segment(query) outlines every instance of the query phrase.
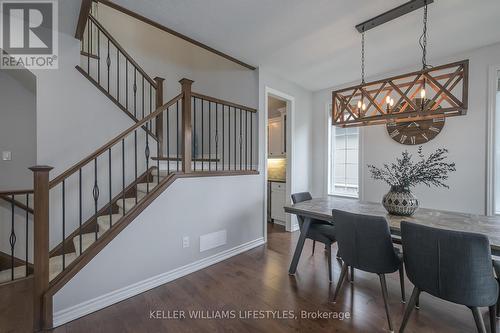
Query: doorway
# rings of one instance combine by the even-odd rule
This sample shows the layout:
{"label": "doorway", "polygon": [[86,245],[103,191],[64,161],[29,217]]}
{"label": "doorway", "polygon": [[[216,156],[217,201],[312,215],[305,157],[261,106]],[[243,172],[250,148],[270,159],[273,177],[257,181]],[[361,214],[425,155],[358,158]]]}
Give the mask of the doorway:
{"label": "doorway", "polygon": [[298,223],[295,217],[284,213],[283,206],[291,202],[290,196],[293,191],[293,119],[295,104],[294,97],[288,95],[282,92],[266,87],[265,100],[266,144],[266,167],[265,171],[266,195],[266,215],[264,220],[266,224],[264,230],[268,231],[268,226],[277,227],[276,230],[291,232],[298,230]]}

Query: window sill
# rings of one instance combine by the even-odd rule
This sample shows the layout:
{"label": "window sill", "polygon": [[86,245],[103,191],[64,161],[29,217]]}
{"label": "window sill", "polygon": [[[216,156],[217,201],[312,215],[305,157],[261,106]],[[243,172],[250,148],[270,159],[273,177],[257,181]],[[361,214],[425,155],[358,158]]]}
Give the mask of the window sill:
{"label": "window sill", "polygon": [[329,192],[328,196],[334,197],[345,198],[355,199],[359,199],[359,195],[357,196],[345,194],[330,194]]}

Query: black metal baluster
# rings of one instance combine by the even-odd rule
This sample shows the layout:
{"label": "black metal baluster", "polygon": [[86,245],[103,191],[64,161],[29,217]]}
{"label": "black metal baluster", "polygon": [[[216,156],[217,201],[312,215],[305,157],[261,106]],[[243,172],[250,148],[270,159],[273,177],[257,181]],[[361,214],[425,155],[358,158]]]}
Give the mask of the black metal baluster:
{"label": "black metal baluster", "polygon": [[90,58],[91,52],[90,48],[91,42],[91,22],[89,19],[89,24],[87,27],[87,60],[88,70],[87,72],[89,76],[91,75],[90,68]]}
{"label": "black metal baluster", "polygon": [[[28,263],[29,243],[28,241],[29,237],[29,211],[30,210],[26,209],[25,214],[25,232],[26,230],[25,237],[25,257],[26,271],[25,275],[28,276],[29,272],[28,267]],[[26,194],[26,207],[29,207],[29,194],[30,193]]]}
{"label": "black metal baluster", "polygon": [[62,270],[66,269],[65,268],[65,214],[65,180],[63,180],[62,183]]}
{"label": "black metal baluster", "polygon": [[228,170],[232,169],[231,168],[231,110],[229,105],[228,107]]}
{"label": "black metal baluster", "polygon": [[177,100],[176,105],[176,127],[177,125],[176,132],[176,150],[177,154],[176,158],[177,164],[176,170],[179,171],[179,164],[180,160],[179,151],[179,103]]}
{"label": "black metal baluster", "polygon": [[83,220],[82,205],[82,170],[80,167],[79,172],[79,252],[81,255],[82,251],[82,224]]}
{"label": "black metal baluster", "polygon": [[[137,130],[135,130],[134,133],[134,156],[135,170],[134,172],[135,178],[133,179],[137,180],[138,178],[138,158],[137,139]],[[136,194],[135,199],[135,200],[136,205],[138,201],[138,197]]]}
{"label": "black metal baluster", "polygon": [[247,141],[248,137],[248,116],[249,112],[247,111],[245,111],[245,170],[248,170],[248,145]]}
{"label": "black metal baluster", "polygon": [[107,57],[106,61],[107,69],[107,91],[109,95],[110,89],[110,68],[111,64],[110,51],[110,41],[108,37],[107,42]]}
{"label": "black metal baluster", "polygon": [[[152,113],[153,110],[152,87],[150,84],[149,95],[149,113],[148,115]],[[150,119],[149,124],[149,128],[152,132],[153,129],[152,124],[152,119]],[[159,152],[157,152],[158,157],[159,156]],[[157,140],[159,140],[158,137]]]}
{"label": "black metal baluster", "polygon": [[142,118],[141,118],[142,120],[145,116],[145,89],[144,91],[145,85],[145,79],[143,75],[142,77]]}
{"label": "black metal baluster", "polygon": [[219,140],[218,125],[218,120],[219,114],[218,109],[219,111],[218,104],[219,103],[215,103],[216,108],[215,113],[216,111],[215,124],[216,128],[215,137],[215,147],[216,165],[216,170],[218,170],[218,163],[219,159],[218,152],[218,144]]}
{"label": "black metal baluster", "polygon": [[166,113],[166,136],[167,160],[167,174],[171,173],[170,172],[170,148],[169,150],[170,144],[170,135],[169,128],[170,130],[169,117],[169,108],[167,108]]}
{"label": "black metal baluster", "polygon": [[250,165],[253,171],[253,120],[254,114],[252,114],[250,118]]}
{"label": "black metal baluster", "polygon": [[204,171],[204,100],[202,99],[200,99],[201,103],[201,170]]}
{"label": "black metal baluster", "polygon": [[10,246],[11,248],[11,279],[14,280],[14,259],[16,239],[15,230],[15,202],[14,200],[15,196],[11,194],[11,231],[9,239]]}
{"label": "black metal baluster", "polygon": [[193,97],[193,104],[192,102],[193,110],[193,125],[192,144],[192,157],[193,167],[193,171],[196,171],[196,141],[197,137],[196,132],[196,97]]}
{"label": "black metal baluster", "polygon": [[[94,160],[94,185],[93,189],[94,209],[94,214],[97,215],[98,208],[99,190],[97,178],[97,169],[98,171],[97,164],[97,156]],[[95,232],[95,240],[97,240],[98,236],[98,232],[96,227]]]}
{"label": "black metal baluster", "polygon": [[110,147],[108,150],[108,162],[109,182],[109,208],[108,212],[109,216],[109,227],[111,230],[112,224],[112,217],[113,213],[112,208],[112,152]]}
{"label": "black metal baluster", "polygon": [[97,53],[98,59],[97,59],[98,83],[100,86],[100,61],[101,63],[100,56],[100,31],[98,28],[97,33]]}
{"label": "black metal baluster", "polygon": [[135,67],[134,68],[134,83],[133,87],[134,101],[134,117],[137,118],[137,71]]}
{"label": "black metal baluster", "polygon": [[[160,182],[160,161],[158,157],[156,161],[157,171],[157,184],[161,183]],[[160,142],[161,141],[157,140],[157,153],[160,149]]]}
{"label": "black metal baluster", "polygon": [[238,169],[237,168],[237,138],[236,134],[237,128],[237,117],[236,108],[233,108],[234,112],[234,170]]}
{"label": "black metal baluster", "polygon": [[[146,145],[145,149],[146,167],[146,171],[149,171],[149,159],[150,155],[149,140],[149,131],[147,130],[145,131],[146,135]],[[147,193],[149,194],[149,179],[147,179],[146,185],[147,189]],[[146,123],[146,127],[148,130],[148,126]],[[159,174],[158,175],[159,177]]]}
{"label": "black metal baluster", "polygon": [[123,210],[123,214],[124,216],[126,212],[125,211],[126,206],[125,205],[125,140],[123,137],[122,142],[122,196]]}
{"label": "black metal baluster", "polygon": [[117,102],[120,104],[120,68],[120,62],[119,55],[120,53],[118,47],[116,47],[117,63]]}
{"label": "black metal baluster", "polygon": [[239,117],[240,127],[239,132],[240,144],[240,148],[239,163],[240,161],[239,169],[242,170],[242,145],[243,141],[242,132],[242,110],[240,107]]}
{"label": "black metal baluster", "polygon": [[210,172],[211,170],[211,138],[212,134],[211,129],[211,103],[212,102],[208,101],[209,113],[209,127],[208,131],[209,135],[208,134],[209,141],[208,150],[209,148],[208,161],[208,167]]}
{"label": "black metal baluster", "polygon": [[224,110],[225,112],[225,108],[224,104],[220,105],[222,106],[222,168],[223,172],[225,168],[224,163],[225,165],[225,115]]}
{"label": "black metal baluster", "polygon": [[126,110],[129,111],[129,91],[128,74],[128,58],[125,57],[126,62],[125,67],[125,76],[126,84],[125,82],[126,87],[125,92],[126,90],[125,94],[126,102],[125,100],[126,106]]}

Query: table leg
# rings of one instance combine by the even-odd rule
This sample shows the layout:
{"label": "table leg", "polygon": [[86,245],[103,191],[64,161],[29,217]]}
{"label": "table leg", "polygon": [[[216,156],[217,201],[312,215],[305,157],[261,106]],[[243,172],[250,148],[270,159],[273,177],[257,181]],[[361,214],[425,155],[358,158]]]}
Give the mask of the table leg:
{"label": "table leg", "polygon": [[304,244],[309,228],[311,223],[311,219],[307,217],[304,220],[294,254],[291,264],[290,263],[289,274],[291,275],[295,274],[298,263]]}

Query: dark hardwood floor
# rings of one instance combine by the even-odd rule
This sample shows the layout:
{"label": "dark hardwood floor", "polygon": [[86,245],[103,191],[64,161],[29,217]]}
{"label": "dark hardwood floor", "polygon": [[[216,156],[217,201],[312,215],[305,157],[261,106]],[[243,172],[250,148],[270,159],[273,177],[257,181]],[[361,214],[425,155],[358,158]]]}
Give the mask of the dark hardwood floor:
{"label": "dark hardwood floor", "polygon": [[[261,332],[388,332],[387,323],[377,275],[356,271],[354,284],[345,284],[338,303],[334,304],[329,302],[336,283],[328,284],[326,256],[321,245],[317,245],[315,255],[311,256],[312,242],[307,240],[296,276],[288,276],[287,271],[298,235],[285,232],[281,226],[268,225],[268,244],[252,250],[119,303],[57,328],[53,332],[83,332]],[[424,293],[420,300],[421,309],[413,313],[405,332],[476,332],[472,314],[467,308],[438,300]],[[239,319],[190,319],[188,311],[201,310],[206,315],[218,310],[232,311],[238,317],[239,311],[254,310],[281,311],[282,316],[293,310],[298,319]],[[398,331],[405,306],[401,304],[398,273],[388,276],[390,304],[394,325]],[[302,311],[308,311],[311,316],[318,311],[329,313],[336,312],[349,312],[350,319],[311,319],[301,318]],[[176,310],[185,311],[185,319],[150,319],[150,311],[159,311],[160,318]],[[334,280],[339,279],[340,265],[334,260]],[[407,281],[407,299],[410,295],[413,286]],[[483,309],[483,316],[488,324],[487,309]]]}

